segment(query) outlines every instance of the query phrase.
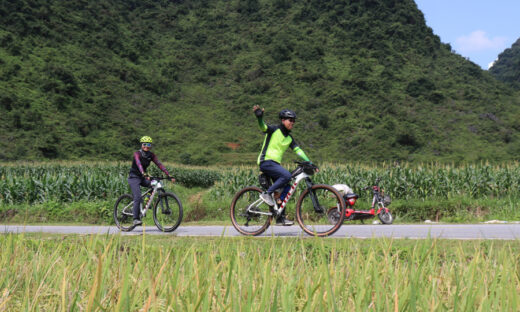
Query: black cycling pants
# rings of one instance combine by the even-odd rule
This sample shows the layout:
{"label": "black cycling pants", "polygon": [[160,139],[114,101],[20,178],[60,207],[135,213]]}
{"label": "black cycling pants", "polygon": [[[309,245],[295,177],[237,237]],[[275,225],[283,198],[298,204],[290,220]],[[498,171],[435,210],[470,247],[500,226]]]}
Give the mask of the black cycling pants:
{"label": "black cycling pants", "polygon": [[140,186],[146,187],[150,187],[151,186],[151,182],[145,178],[136,176],[130,175],[128,179],[128,182],[130,186],[133,196],[133,216],[134,220],[140,219],[140,205],[142,201],[141,197],[141,193]]}

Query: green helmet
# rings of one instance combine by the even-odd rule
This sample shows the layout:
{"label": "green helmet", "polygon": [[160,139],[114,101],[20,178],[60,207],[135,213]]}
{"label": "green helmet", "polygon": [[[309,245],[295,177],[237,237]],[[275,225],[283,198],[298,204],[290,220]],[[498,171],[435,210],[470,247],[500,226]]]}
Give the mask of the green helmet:
{"label": "green helmet", "polygon": [[153,143],[152,138],[148,136],[144,136],[140,139],[140,143]]}

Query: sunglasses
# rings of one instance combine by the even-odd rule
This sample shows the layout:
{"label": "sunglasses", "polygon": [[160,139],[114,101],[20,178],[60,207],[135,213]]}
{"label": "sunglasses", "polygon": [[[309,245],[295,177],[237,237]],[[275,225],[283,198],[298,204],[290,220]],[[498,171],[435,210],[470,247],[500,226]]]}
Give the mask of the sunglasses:
{"label": "sunglasses", "polygon": [[284,120],[289,120],[290,122],[295,123],[296,119],[295,121],[295,118],[288,118]]}
{"label": "sunglasses", "polygon": [[153,145],[150,143],[142,143],[142,146],[145,147],[150,147]]}

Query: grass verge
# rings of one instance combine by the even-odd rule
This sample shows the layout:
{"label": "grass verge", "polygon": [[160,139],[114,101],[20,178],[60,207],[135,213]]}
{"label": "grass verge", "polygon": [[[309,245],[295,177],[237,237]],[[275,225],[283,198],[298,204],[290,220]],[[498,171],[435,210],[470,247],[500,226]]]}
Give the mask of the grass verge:
{"label": "grass verge", "polygon": [[[467,223],[473,223],[496,219],[508,221],[515,221],[520,220],[520,200],[513,198],[491,198],[473,199],[461,197],[447,199],[409,200],[395,200],[389,207],[395,217],[394,223],[411,223],[429,220],[440,222]],[[74,223],[112,225],[113,221],[112,213],[115,200],[102,200],[90,201],[83,200],[75,202],[63,202],[51,201],[38,204],[24,204],[0,205],[0,222],[12,224],[35,223]],[[229,207],[231,200],[213,199],[209,189],[176,187],[175,191],[181,199],[184,209],[183,225],[190,224],[220,224],[229,222]],[[366,200],[360,199],[356,204],[356,209],[369,209],[370,205]],[[294,218],[294,203],[290,203],[287,209],[290,218]],[[152,225],[152,211],[149,211],[144,221]]]}
{"label": "grass verge", "polygon": [[264,311],[268,310],[297,311],[376,311],[405,310],[519,311],[520,303],[517,295],[520,290],[519,253],[520,246],[517,241],[454,241],[429,239],[423,240],[280,238],[257,239],[251,238],[190,238],[139,236],[125,237],[119,235],[79,236],[8,234],[0,236],[0,244],[3,248],[0,258],[0,310],[10,311],[57,310],[171,311],[227,310]]}

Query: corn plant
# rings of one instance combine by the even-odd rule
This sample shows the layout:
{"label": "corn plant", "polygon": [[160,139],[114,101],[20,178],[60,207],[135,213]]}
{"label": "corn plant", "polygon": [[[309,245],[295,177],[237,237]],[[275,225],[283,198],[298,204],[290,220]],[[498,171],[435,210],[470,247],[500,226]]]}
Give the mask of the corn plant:
{"label": "corn plant", "polygon": [[[127,181],[129,164],[123,163],[102,163],[100,164],[77,164],[69,165],[55,164],[33,165],[17,165],[0,166],[0,204],[25,203],[39,203],[49,201],[72,202],[85,199],[90,200],[113,198],[129,191]],[[196,186],[209,187],[220,177],[216,171],[196,168],[169,168],[179,183],[192,187]],[[151,174],[164,175],[156,169],[152,167]]]}

